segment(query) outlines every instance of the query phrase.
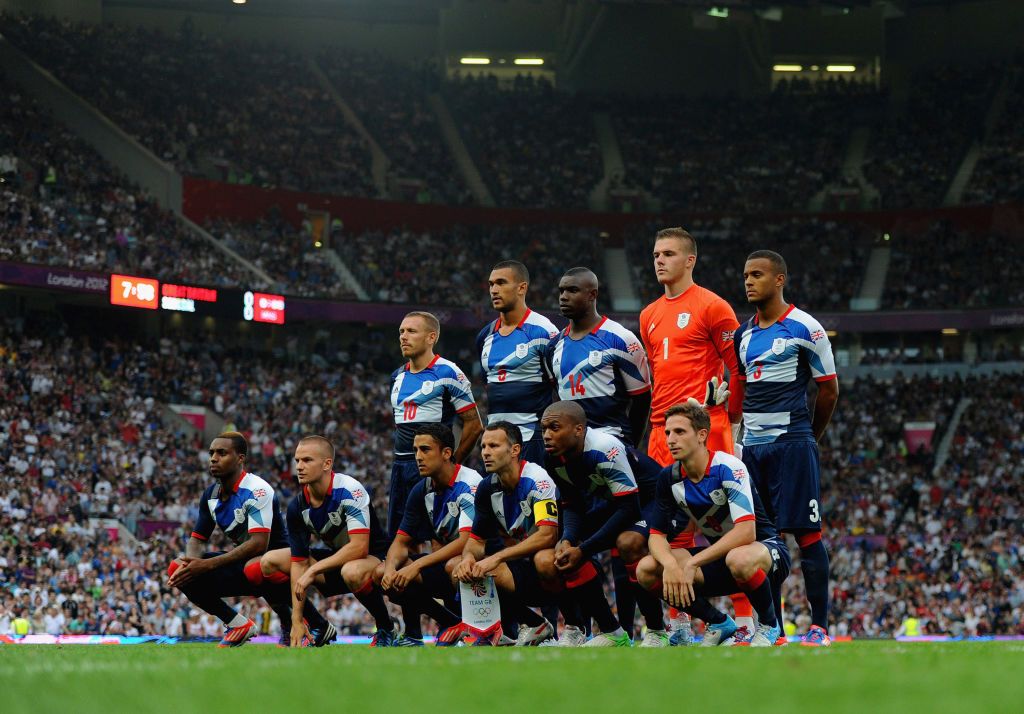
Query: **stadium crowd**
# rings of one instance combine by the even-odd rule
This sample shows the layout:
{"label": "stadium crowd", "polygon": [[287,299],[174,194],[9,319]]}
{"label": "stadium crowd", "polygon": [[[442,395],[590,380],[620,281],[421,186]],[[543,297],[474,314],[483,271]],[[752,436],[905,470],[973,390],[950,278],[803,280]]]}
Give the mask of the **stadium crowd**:
{"label": "stadium crowd", "polygon": [[[372,231],[346,236],[336,242],[336,249],[374,300],[391,302],[480,308],[482,321],[490,315],[486,281],[492,265],[503,259],[518,259],[529,266],[532,282],[527,302],[535,308],[558,309],[557,283],[566,270],[577,265],[592,266],[601,278],[604,272],[603,247],[599,229],[554,225],[457,226],[441,231],[426,232],[398,229],[386,232]],[[606,291],[601,294],[601,306],[609,305]]]}
{"label": "stadium crowd", "polygon": [[565,209],[587,209],[591,192],[603,176],[601,153],[587,100],[557,90],[544,80],[519,75],[510,87],[501,87],[494,77],[466,77],[446,83],[444,93],[477,164],[497,203],[502,206]]}
{"label": "stadium crowd", "polygon": [[[845,311],[849,309],[849,301],[858,295],[872,244],[873,232],[864,226],[804,216],[778,219],[733,216],[723,218],[696,220],[687,228],[698,241],[698,259],[694,272],[694,281],[731,302],[740,317],[750,314],[743,287],[743,267],[746,256],[769,244],[786,259],[789,270],[786,288],[787,299],[803,308],[813,311]],[[655,234],[665,224],[651,224],[637,227],[626,234],[626,248],[634,283],[642,300],[647,303],[663,294],[664,290],[655,279],[652,255]]]}
{"label": "stadium crowd", "polygon": [[965,193],[965,203],[986,203],[1024,200],[1024,130],[1019,119],[1024,111],[1024,62],[1019,60],[1008,68],[1007,94],[1000,118],[990,135],[986,137],[981,156]]}
{"label": "stadium crowd", "polygon": [[369,151],[361,137],[347,125],[339,109],[317,81],[303,55],[275,46],[210,38],[194,30],[187,22],[172,36],[153,29],[105,24],[93,25],[37,16],[3,15],[0,28],[8,39],[108,116],[159,157],[186,173],[250,184],[360,196],[376,195],[371,178]]}
{"label": "stadium crowd", "polygon": [[387,156],[393,177],[406,180],[413,179],[423,183],[416,195],[408,197],[422,203],[462,204],[471,202],[472,197],[465,188],[442,136],[436,117],[428,102],[428,90],[437,88],[437,70],[429,65],[416,67],[397,62],[378,54],[349,51],[333,48],[320,52],[317,60],[343,98],[352,108]]}
{"label": "stadium crowd", "polygon": [[[894,309],[955,309],[1024,305],[1024,290],[1016,276],[1016,267],[1024,257],[1024,245],[1010,236],[992,232],[981,232],[959,229],[947,221],[937,221],[921,235],[895,235],[882,305]],[[985,265],[985,280],[975,280],[977,273],[971,265]]]}
{"label": "stadium crowd", "polygon": [[693,97],[616,98],[608,103],[626,167],[626,178],[659,200],[663,210],[751,212],[806,210],[813,196],[838,177],[850,128],[859,117],[867,116],[884,98],[856,83],[834,83],[817,92],[799,91],[797,86],[781,85],[767,98],[748,99]]}

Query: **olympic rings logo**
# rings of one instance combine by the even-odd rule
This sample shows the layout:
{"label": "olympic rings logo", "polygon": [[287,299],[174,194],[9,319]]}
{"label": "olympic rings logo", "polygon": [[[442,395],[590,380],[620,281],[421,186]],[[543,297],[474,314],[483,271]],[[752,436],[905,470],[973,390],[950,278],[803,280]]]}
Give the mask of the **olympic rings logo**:
{"label": "olympic rings logo", "polygon": [[479,607],[475,609],[474,614],[479,617],[488,616],[492,614],[492,608],[488,607]]}

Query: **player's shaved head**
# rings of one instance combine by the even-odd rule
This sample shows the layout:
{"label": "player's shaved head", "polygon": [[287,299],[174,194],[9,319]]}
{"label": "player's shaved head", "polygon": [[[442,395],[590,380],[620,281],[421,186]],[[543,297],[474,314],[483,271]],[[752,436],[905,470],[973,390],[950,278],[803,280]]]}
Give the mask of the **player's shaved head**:
{"label": "player's shaved head", "polygon": [[315,447],[325,459],[329,458],[333,461],[335,457],[335,448],[332,442],[323,436],[317,435],[307,435],[298,442],[298,445],[307,445]]}
{"label": "player's shaved head", "polygon": [[502,270],[509,270],[513,275],[516,281],[522,283],[530,283],[530,276],[527,267],[521,262],[514,260],[504,260],[494,265],[491,272]]}
{"label": "player's shaved head", "polygon": [[541,419],[556,418],[563,419],[577,425],[586,426],[587,422],[586,413],[577,401],[569,400],[565,400],[552,403],[546,408]]}
{"label": "player's shaved head", "polygon": [[570,278],[581,288],[589,290],[595,290],[599,289],[599,281],[597,276],[591,269],[584,267],[573,267],[565,272],[562,279]]}
{"label": "player's shaved head", "polygon": [[678,241],[686,254],[697,255],[697,244],[695,238],[687,231],[681,227],[670,227],[659,230],[656,234],[655,242],[666,239],[673,239]]}
{"label": "player's shaved head", "polygon": [[769,250],[757,250],[748,255],[747,262],[759,259],[763,259],[768,261],[772,267],[774,274],[779,275],[788,276],[788,268],[785,259],[779,253]]}

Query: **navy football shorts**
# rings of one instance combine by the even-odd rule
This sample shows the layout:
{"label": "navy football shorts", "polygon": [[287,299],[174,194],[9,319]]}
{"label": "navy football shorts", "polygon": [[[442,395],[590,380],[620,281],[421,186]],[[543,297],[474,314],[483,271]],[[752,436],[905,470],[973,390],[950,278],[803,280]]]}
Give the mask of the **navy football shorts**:
{"label": "navy football shorts", "polygon": [[746,446],[743,450],[743,460],[769,517],[780,532],[821,531],[820,473],[818,446],[810,439]]}

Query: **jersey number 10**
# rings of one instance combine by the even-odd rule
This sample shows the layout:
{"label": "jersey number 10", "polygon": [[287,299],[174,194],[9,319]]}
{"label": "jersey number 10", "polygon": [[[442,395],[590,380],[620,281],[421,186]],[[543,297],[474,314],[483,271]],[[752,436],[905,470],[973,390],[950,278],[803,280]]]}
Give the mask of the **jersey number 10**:
{"label": "jersey number 10", "polygon": [[410,421],[415,419],[418,407],[417,403],[411,401],[407,401],[403,403],[404,410],[403,413],[403,421]]}

